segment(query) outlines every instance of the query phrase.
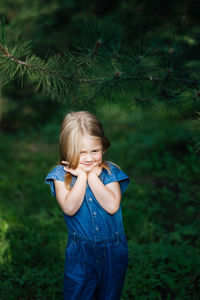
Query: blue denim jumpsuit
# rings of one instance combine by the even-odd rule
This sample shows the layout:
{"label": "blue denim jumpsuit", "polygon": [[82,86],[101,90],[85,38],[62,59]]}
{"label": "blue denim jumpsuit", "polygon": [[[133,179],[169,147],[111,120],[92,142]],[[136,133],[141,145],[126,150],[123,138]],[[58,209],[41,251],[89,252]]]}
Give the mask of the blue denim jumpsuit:
{"label": "blue denim jumpsuit", "polygon": [[[68,233],[68,238],[65,253],[65,263],[63,283],[64,300],[119,300],[121,295],[129,258],[128,251],[128,246],[123,227],[123,222],[122,218],[121,205],[115,214],[109,214],[98,202],[95,198],[88,184],[87,184],[85,196],[82,204],[78,211],[72,216],[66,215],[63,211]],[[129,177],[120,169],[109,162],[111,174],[104,168],[99,178],[105,185],[115,181],[119,182],[122,195],[129,183]],[[56,198],[53,179],[64,181],[64,176],[66,173],[63,165],[59,165],[49,172],[45,179],[46,183],[50,184],[51,192]],[[76,176],[72,176],[72,187],[76,180]]]}

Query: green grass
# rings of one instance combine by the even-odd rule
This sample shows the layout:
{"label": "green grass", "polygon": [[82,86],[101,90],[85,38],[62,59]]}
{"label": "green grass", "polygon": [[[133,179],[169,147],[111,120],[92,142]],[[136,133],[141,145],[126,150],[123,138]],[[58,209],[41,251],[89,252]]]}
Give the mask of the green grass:
{"label": "green grass", "polygon": [[[128,110],[119,104],[103,105],[98,109],[98,115],[104,124],[105,130],[113,145],[105,158],[118,164],[130,177],[131,183],[122,200],[122,205],[124,228],[128,240],[129,250],[129,263],[124,286],[122,300],[128,299],[175,300],[197,300],[200,290],[199,222],[198,213],[200,199],[199,176],[200,165],[199,154],[194,153],[188,141],[192,136],[191,121],[178,119],[174,121],[159,117],[137,117],[133,110]],[[44,182],[45,177],[51,167],[57,163],[58,155],[57,143],[59,131],[59,121],[48,122],[41,128],[40,133],[32,131],[30,135],[1,133],[0,152],[1,156],[0,193],[0,269],[1,276],[0,289],[0,299],[5,300],[50,299],[62,299],[62,280],[64,264],[64,252],[67,240],[67,232],[62,213],[55,199],[51,196],[49,188]]]}

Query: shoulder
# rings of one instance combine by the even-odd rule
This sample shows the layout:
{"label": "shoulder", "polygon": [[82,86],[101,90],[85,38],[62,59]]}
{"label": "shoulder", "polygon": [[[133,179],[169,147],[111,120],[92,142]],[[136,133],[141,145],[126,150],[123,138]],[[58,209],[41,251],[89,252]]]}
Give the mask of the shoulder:
{"label": "shoulder", "polygon": [[108,165],[109,169],[109,171],[105,169],[103,169],[104,171],[105,177],[115,178],[119,180],[121,180],[129,177],[122,171],[122,170],[119,166],[109,161],[104,162]]}
{"label": "shoulder", "polygon": [[51,192],[54,197],[56,197],[54,182],[54,179],[59,181],[63,181],[64,183],[65,179],[65,175],[66,173],[64,169],[64,166],[60,165],[58,165],[50,169],[49,173],[46,175],[45,179],[45,183],[49,184],[50,186]]}
{"label": "shoulder", "polygon": [[49,172],[46,177],[45,180],[46,181],[53,179],[60,180],[60,181],[64,181],[64,177],[66,173],[65,169],[64,171],[64,166],[60,165],[56,165],[58,166],[53,167]]}
{"label": "shoulder", "polygon": [[107,166],[108,164],[109,170],[108,172],[106,169],[106,171],[108,175],[110,174],[115,175],[119,173],[123,172],[119,166],[112,162],[108,161],[104,162],[106,163]]}
{"label": "shoulder", "polygon": [[106,162],[108,161],[104,162],[108,165],[109,169],[109,171],[104,168],[103,170],[103,174],[102,176],[103,182],[105,185],[112,182],[117,181],[119,182],[122,194],[124,192],[128,185],[130,180],[129,181],[129,177],[122,171],[120,167],[111,162]]}

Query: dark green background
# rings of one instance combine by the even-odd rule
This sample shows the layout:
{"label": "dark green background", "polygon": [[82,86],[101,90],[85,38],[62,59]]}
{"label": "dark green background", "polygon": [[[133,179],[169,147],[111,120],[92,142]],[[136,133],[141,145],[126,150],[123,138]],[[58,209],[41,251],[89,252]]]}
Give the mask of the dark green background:
{"label": "dark green background", "polygon": [[[195,152],[191,140],[199,135],[198,122],[195,112],[199,106],[193,106],[180,112],[176,110],[167,111],[161,107],[159,111],[144,112],[133,105],[130,91],[109,102],[107,98],[86,107],[99,117],[104,126],[105,132],[111,142],[111,148],[105,158],[117,163],[130,177],[131,183],[122,200],[124,228],[128,241],[130,259],[122,299],[197,300],[200,292],[199,276],[200,272],[199,243],[199,171],[200,167],[199,152]],[[34,84],[27,77],[21,88],[16,80],[2,87],[1,106],[0,159],[0,279],[0,300],[62,299],[62,279],[64,264],[64,252],[67,240],[67,232],[62,213],[44,180],[50,168],[58,162],[58,137],[62,118],[71,109],[79,109],[78,105],[72,108],[68,102],[53,101],[35,90]],[[42,58],[47,54],[62,53],[66,49],[73,49],[73,45],[82,38],[80,29],[82,22],[88,22],[92,20],[103,20],[111,15],[121,29],[124,43],[122,47],[124,51],[134,46],[141,37],[160,38],[171,35],[175,35],[193,43],[188,60],[198,56],[199,48],[199,21],[200,7],[197,1],[85,1],[58,1],[0,0],[0,15],[6,18],[8,40],[13,43],[21,36],[32,41],[33,52]]]}

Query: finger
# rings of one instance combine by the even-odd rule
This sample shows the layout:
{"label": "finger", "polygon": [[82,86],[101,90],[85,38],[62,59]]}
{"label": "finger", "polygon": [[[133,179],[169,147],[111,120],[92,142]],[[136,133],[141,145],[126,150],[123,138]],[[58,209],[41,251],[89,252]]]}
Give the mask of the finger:
{"label": "finger", "polygon": [[69,162],[65,161],[62,161],[63,164],[69,165]]}
{"label": "finger", "polygon": [[64,170],[65,170],[69,172],[72,170],[72,169],[66,166],[65,165]]}

